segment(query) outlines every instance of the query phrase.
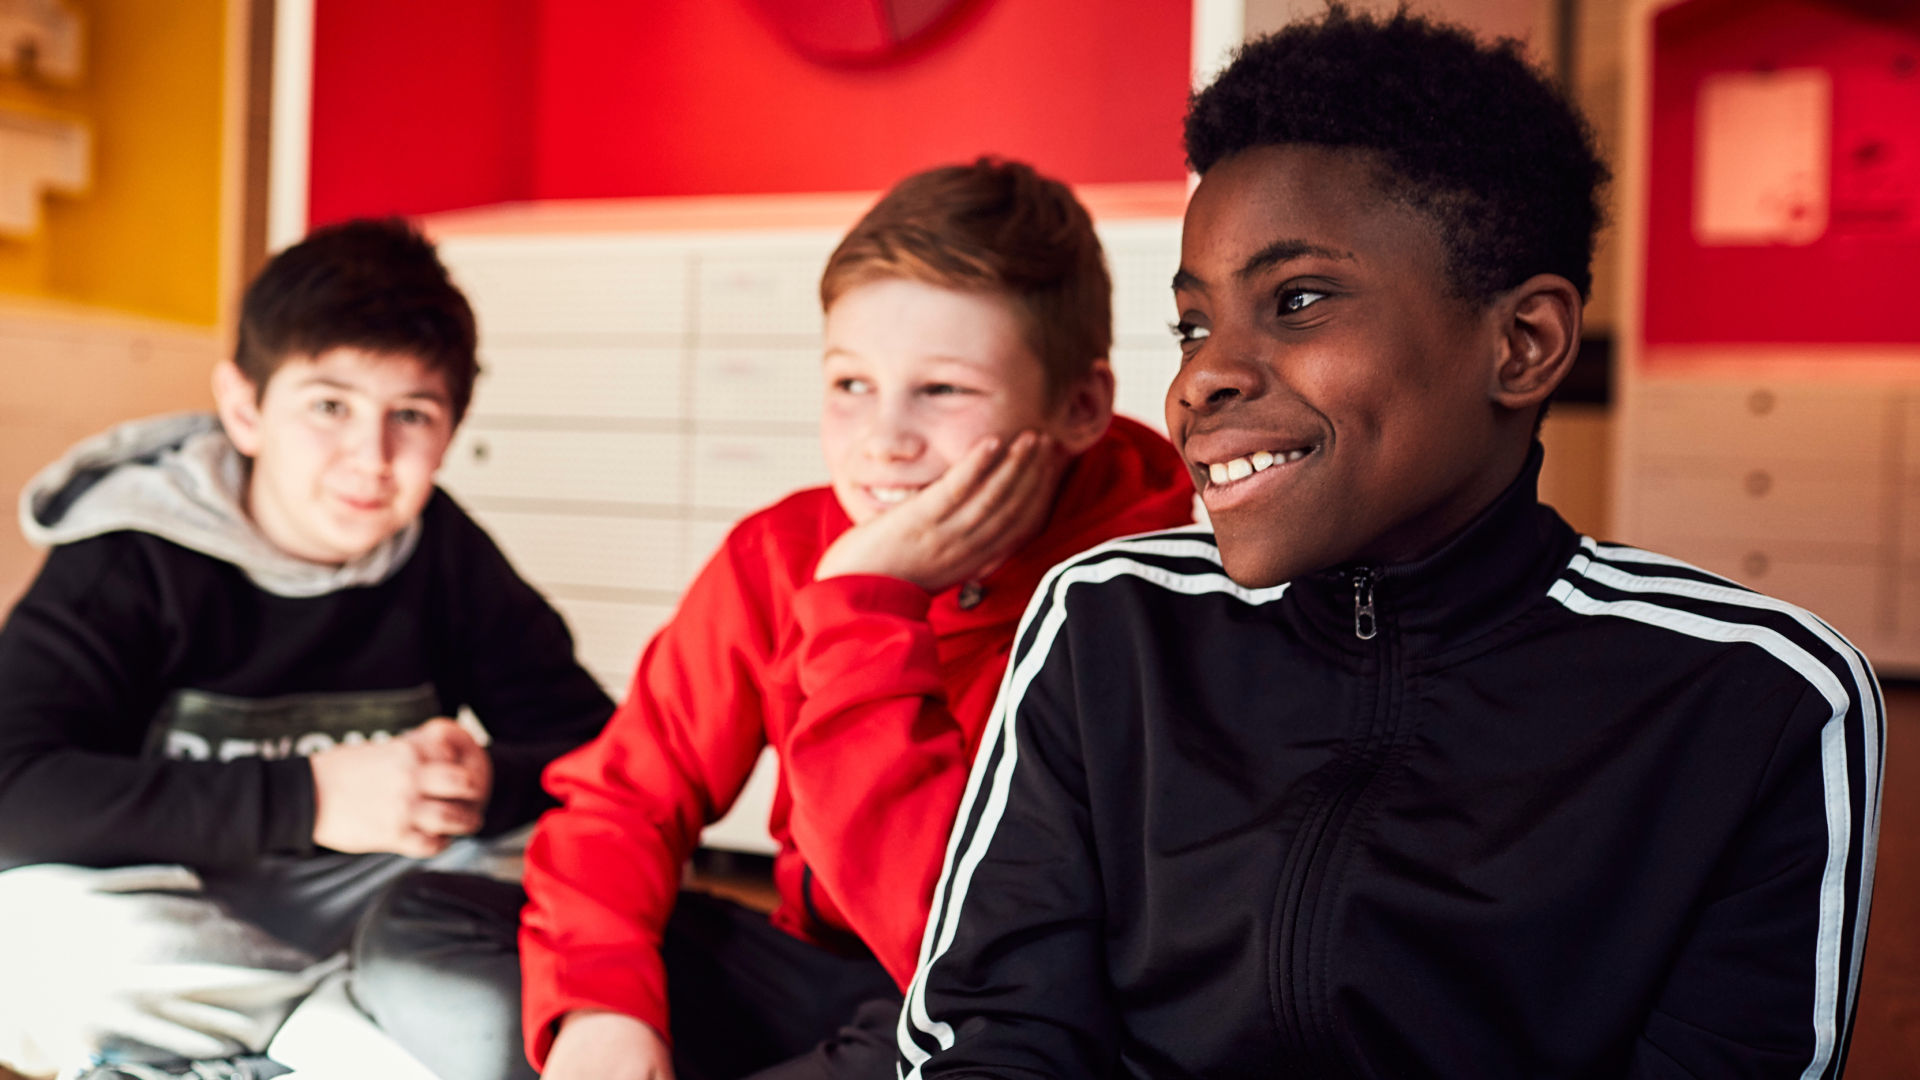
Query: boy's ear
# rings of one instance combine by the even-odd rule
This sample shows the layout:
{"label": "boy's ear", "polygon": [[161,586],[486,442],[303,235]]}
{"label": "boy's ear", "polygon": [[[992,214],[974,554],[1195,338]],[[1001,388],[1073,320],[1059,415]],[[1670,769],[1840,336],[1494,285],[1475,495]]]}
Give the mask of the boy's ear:
{"label": "boy's ear", "polygon": [[1090,369],[1065,390],[1053,432],[1062,448],[1070,455],[1077,455],[1089,449],[1104,436],[1112,421],[1115,390],[1115,378],[1109,361],[1103,358],[1093,362]]}
{"label": "boy's ear", "polygon": [[1566,277],[1539,273],[1495,301],[1494,307],[1500,338],[1490,391],[1495,404],[1516,412],[1539,407],[1567,375],[1577,355],[1582,325],[1582,302],[1578,290]]}
{"label": "boy's ear", "polygon": [[217,414],[230,440],[240,453],[248,457],[256,457],[260,443],[260,423],[259,392],[251,380],[229,359],[216,364],[212,377],[212,386]]}

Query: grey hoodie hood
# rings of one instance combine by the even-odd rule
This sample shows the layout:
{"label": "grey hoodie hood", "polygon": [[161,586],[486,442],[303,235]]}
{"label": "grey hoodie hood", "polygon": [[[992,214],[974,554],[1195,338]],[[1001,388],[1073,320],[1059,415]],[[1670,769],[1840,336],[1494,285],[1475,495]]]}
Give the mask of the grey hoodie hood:
{"label": "grey hoodie hood", "polygon": [[336,566],[309,562],[283,552],[261,534],[243,507],[249,464],[230,441],[212,413],[179,413],[132,421],[85,440],[33,478],[21,494],[19,517],[28,541],[40,546],[68,543],[114,531],[139,530],[237,566],[262,590],[285,597],[304,598],[382,582],[404,565],[418,543],[421,525],[418,518],[358,559]]}

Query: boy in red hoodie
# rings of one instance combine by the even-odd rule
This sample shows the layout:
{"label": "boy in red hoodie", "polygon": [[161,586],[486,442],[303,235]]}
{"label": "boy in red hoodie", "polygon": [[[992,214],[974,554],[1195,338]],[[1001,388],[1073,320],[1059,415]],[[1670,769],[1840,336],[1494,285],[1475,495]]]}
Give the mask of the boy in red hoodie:
{"label": "boy in red hoodie", "polygon": [[[923,172],[898,184],[849,233],[829,261],[820,286],[826,316],[822,440],[833,484],[793,495],[736,527],[642,657],[626,701],[600,738],[550,768],[545,781],[564,806],[544,819],[529,850],[521,935],[526,1053],[547,1078],[802,1076],[871,1059],[877,1071],[890,1062],[900,986],[911,976],[952,819],[1028,599],[1052,563],[1116,536],[1188,522],[1193,494],[1178,457],[1160,436],[1112,413],[1110,281],[1089,217],[1065,187],[1018,163],[987,160]],[[395,892],[362,930],[355,992],[363,1005],[424,1061],[448,1078],[532,1075],[500,1036],[519,997],[511,931],[520,889],[451,875],[422,875]],[[782,768],[770,818],[780,903],[771,918],[679,888],[680,873],[703,827],[731,807],[765,745],[777,752]]]}

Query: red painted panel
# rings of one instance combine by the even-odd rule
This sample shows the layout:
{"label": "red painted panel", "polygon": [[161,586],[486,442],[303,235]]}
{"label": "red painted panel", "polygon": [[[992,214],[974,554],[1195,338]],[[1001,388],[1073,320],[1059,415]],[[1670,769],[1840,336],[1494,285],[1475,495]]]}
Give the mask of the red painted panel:
{"label": "red painted panel", "polygon": [[[1648,343],[1920,343],[1920,309],[1913,297],[1920,284],[1920,8],[1901,0],[1698,0],[1663,13],[1655,23],[1644,336]],[[1692,231],[1696,100],[1702,79],[1717,72],[1824,66],[1833,76],[1833,144],[1828,231],[1806,246],[1700,246]]]}
{"label": "red painted panel", "polygon": [[361,215],[424,213],[528,198],[532,173],[529,159],[536,87],[533,68],[536,8],[524,0],[464,0],[460,5],[393,3],[388,0],[320,0],[316,3],[309,218],[315,224]]}
{"label": "red painted panel", "polygon": [[459,6],[323,0],[317,6],[311,217],[316,223],[361,213],[421,213],[516,199],[872,190],[928,165],[990,152],[1019,157],[1074,183],[1178,180],[1185,174],[1178,136],[1188,81],[1191,0],[973,0],[893,60],[869,65],[827,66],[802,57],[754,0],[476,0]]}
{"label": "red painted panel", "polygon": [[801,56],[750,0],[710,0],[636,4],[620,0],[580,0],[547,8],[540,37],[542,82],[534,188],[543,198],[878,189],[925,165],[992,152],[1020,157],[1075,183],[1178,179],[1185,174],[1178,132],[1187,90],[1191,9],[1188,0],[981,0],[900,61],[872,68],[825,67]]}

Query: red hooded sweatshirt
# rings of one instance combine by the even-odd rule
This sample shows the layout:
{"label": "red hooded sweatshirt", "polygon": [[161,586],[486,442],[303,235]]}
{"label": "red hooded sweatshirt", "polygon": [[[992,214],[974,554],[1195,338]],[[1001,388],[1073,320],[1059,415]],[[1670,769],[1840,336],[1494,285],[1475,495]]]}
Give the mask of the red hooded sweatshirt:
{"label": "red hooded sweatshirt", "polygon": [[564,805],[543,818],[528,851],[524,881],[530,898],[520,933],[528,1055],[543,1068],[557,1020],[573,1009],[601,1008],[636,1016],[664,1034],[668,1029],[667,987],[658,945],[700,830],[732,806],[764,746],[772,745],[782,766],[768,825],[776,843],[777,927],[805,940],[856,933],[903,988],[911,976],[951,825],[1023,611],[1047,569],[1071,555],[1114,537],[1189,523],[1194,490],[1178,454],[1157,432],[1117,417],[1107,435],[1070,467],[1046,529],[984,581],[985,593],[963,608],[960,587],[935,596],[901,579],[861,575],[812,580],[818,557],[851,524],[829,488],[804,490],[741,522],[688,590],[676,615],[645,649],[625,701],[598,739],[549,766],[544,784]]}

